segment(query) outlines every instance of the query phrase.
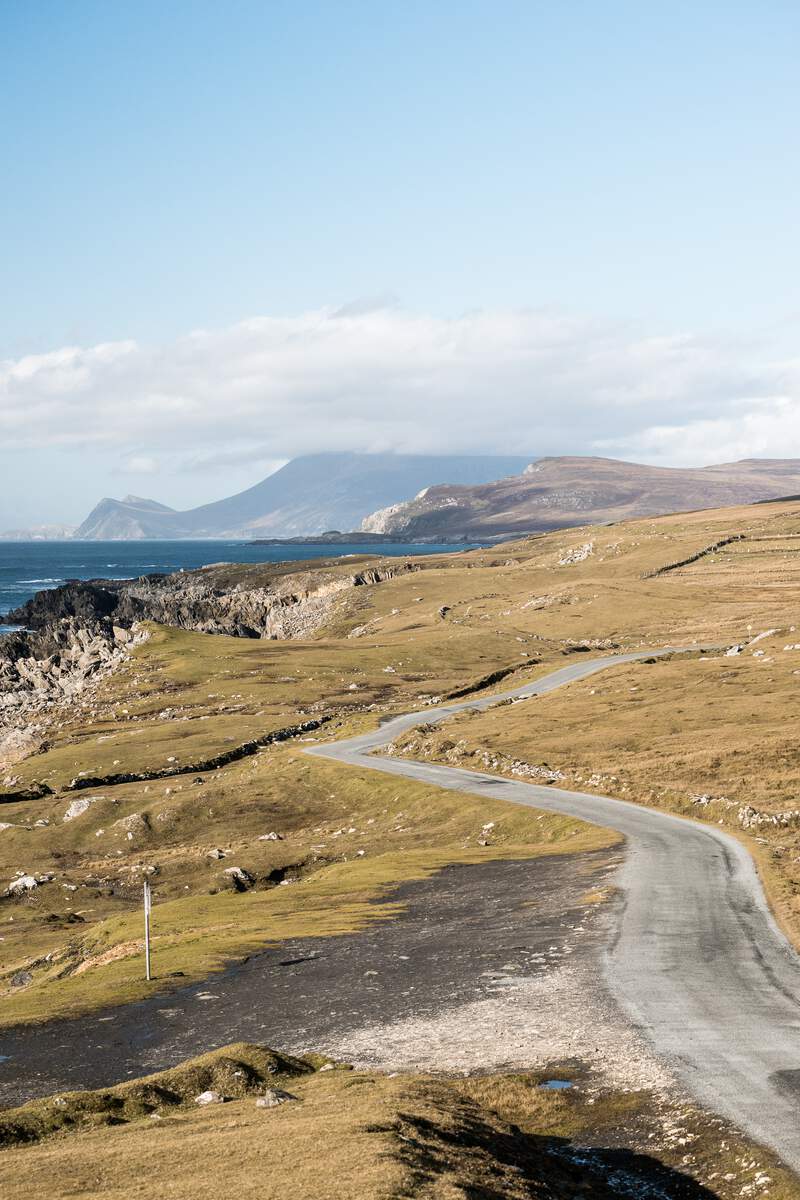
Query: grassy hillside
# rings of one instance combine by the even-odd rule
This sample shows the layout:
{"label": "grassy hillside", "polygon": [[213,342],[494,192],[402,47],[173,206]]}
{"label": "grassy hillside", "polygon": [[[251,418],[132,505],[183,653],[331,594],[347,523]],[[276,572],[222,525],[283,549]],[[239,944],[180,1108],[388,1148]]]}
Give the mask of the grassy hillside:
{"label": "grassy hillside", "polygon": [[[182,969],[192,978],[271,939],[301,932],[354,929],[381,912],[368,903],[396,882],[449,863],[484,856],[531,854],[607,844],[609,835],[554,816],[543,820],[498,801],[487,803],[306,758],[299,753],[308,739],[333,738],[368,727],[385,714],[419,706],[507,671],[494,690],[529,680],[587,649],[742,642],[769,628],[784,631],[738,658],[640,665],[526,706],[462,720],[449,739],[465,737],[471,745],[560,767],[575,781],[599,773],[605,790],[706,816],[690,795],[726,795],[735,807],[708,814],[736,825],[739,802],[788,808],[796,772],[787,722],[795,681],[791,644],[800,539],[800,505],[786,503],[699,513],[561,532],[493,549],[420,560],[420,569],[377,585],[349,588],[337,596],[327,626],[306,641],[252,641],[160,628],[92,697],[49,720],[43,750],[11,768],[9,790],[43,780],[55,794],[0,806],[0,880],[6,886],[19,871],[55,877],[21,899],[6,899],[1,961],[4,1022],[38,1018],[140,994],[142,986],[138,906],[145,873],[155,889],[159,970]],[[322,717],[327,725],[218,770],[195,774],[191,765],[272,731]],[[755,832],[776,839],[774,857],[788,919],[793,919],[793,826]],[[144,782],[70,790],[71,781],[132,771],[174,770],[186,773]],[[503,835],[480,847],[482,825],[503,813]],[[225,870],[242,867],[256,882],[241,893]],[[282,878],[301,881],[293,888],[275,888]],[[662,570],[699,554],[690,566]]]}
{"label": "grassy hillside", "polygon": [[[223,1188],[243,1197],[279,1198],[289,1194],[309,1200],[395,1199],[438,1200],[472,1197],[487,1200],[608,1200],[620,1196],[682,1197],[687,1200],[763,1195],[772,1200],[797,1200],[796,1183],[772,1157],[692,1106],[655,1100],[650,1094],[601,1092],[577,1077],[573,1089],[552,1091],[542,1087],[542,1072],[456,1080],[384,1076],[335,1068],[321,1061],[288,1059],[258,1046],[237,1044],[190,1061],[177,1068],[99,1092],[67,1093],[0,1114],[0,1186],[38,1200],[58,1195],[102,1196],[113,1200],[157,1194],[176,1200],[213,1200]],[[254,1099],[269,1087],[291,1096],[278,1107],[258,1108]],[[226,1100],[199,1109],[194,1098],[208,1088]]]}
{"label": "grassy hillside", "polygon": [[[420,571],[338,592],[322,628],[302,641],[255,641],[157,627],[123,667],[71,708],[44,717],[40,751],[9,768],[5,791],[46,781],[53,794],[0,805],[0,881],[5,886],[21,871],[52,878],[21,897],[0,900],[2,1021],[7,1024],[81,1012],[145,995],[140,920],[141,881],[153,885],[155,988],[167,989],[174,970],[196,979],[262,946],[305,934],[334,936],[392,916],[391,887],[451,863],[590,850],[611,843],[612,835],[577,822],[304,757],[303,746],[370,727],[384,716],[467,690],[497,692],[547,672],[580,654],[669,644],[698,646],[696,654],[620,667],[538,700],[454,719],[431,734],[413,731],[397,750],[502,772],[546,764],[564,782],[725,824],[749,840],[783,921],[800,933],[796,792],[800,766],[791,735],[800,660],[795,599],[800,578],[800,504],[781,503],[564,531],[495,548],[419,561]],[[213,1163],[225,1162],[225,1185],[244,1195],[330,1197],[583,1196],[598,1200],[628,1188],[628,1194],[796,1197],[796,1185],[768,1156],[678,1097],[611,1091],[572,1062],[551,1065],[576,1087],[554,1094],[540,1089],[541,1073],[456,1080],[386,1076],[266,1062],[264,1051],[238,1046],[187,1067],[100,1093],[39,1101],[3,1116],[0,1181],[36,1197],[54,1192],[126,1197],[160,1190],[175,1198],[216,1195],[223,1183]],[[195,764],[277,730],[324,718],[327,723],[217,769],[193,770]],[[256,1109],[253,1094],[277,1080],[298,1099],[273,1110]],[[228,1103],[198,1110],[190,1092],[210,1079],[231,1093]],[[79,780],[145,770],[157,778],[82,788]],[[226,568],[226,586],[253,582],[253,569]],[[241,890],[226,871],[233,866],[248,872]],[[700,647],[743,645],[738,655]]]}

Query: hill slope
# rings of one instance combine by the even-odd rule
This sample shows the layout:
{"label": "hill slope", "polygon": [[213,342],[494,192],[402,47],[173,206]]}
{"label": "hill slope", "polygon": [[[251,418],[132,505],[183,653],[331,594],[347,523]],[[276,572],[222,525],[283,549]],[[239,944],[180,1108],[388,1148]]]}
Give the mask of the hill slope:
{"label": "hill slope", "polygon": [[[504,874],[491,926],[477,926],[477,904],[460,906],[481,1004],[507,1004],[515,1036],[501,1037],[495,1020],[456,999],[427,1011],[468,1033],[482,1069],[466,1078],[439,1077],[434,1086],[463,1088],[519,1130],[544,1129],[561,1164],[573,1138],[585,1174],[587,1145],[606,1156],[620,1195],[620,1173],[655,1155],[675,1164],[679,1177],[657,1177],[657,1192],[633,1180],[626,1193],[728,1200],[747,1194],[786,1200],[799,1194],[761,1148],[745,1146],[675,1089],[653,1093],[642,1088],[641,1058],[615,1037],[609,1069],[630,1071],[616,1092],[598,1071],[597,1032],[605,1004],[576,975],[575,959],[516,959],[528,938],[497,939],[496,912],[520,922],[549,895],[525,875],[525,903],[509,902],[508,878],[533,851],[568,852],[552,861],[563,877],[571,855],[580,871],[580,902],[562,926],[571,946],[593,936],[591,912],[611,931],[618,902],[612,889],[590,890],[580,827],[487,793],[478,797],[307,758],[300,738],[273,741],[248,757],[228,753],[311,718],[329,717],[319,738],[342,738],[438,696],[484,695],[497,681],[506,690],[581,658],[581,651],[701,643],[743,649],[627,665],[535,701],[453,719],[425,738],[424,756],[516,778],[542,779],[670,810],[735,831],[754,850],[780,916],[800,940],[800,765],[794,729],[800,662],[795,614],[800,572],[800,504],[778,504],[642,520],[612,529],[573,529],[495,549],[404,560],[212,567],[174,578],[48,593],[53,632],[70,627],[65,595],[83,623],[78,597],[117,589],[149,596],[149,616],[166,615],[157,598],[179,591],[178,612],[193,628],[156,628],[113,673],[92,676],[84,693],[36,715],[41,749],[13,766],[17,799],[4,795],[1,847],[4,886],[23,865],[42,880],[32,892],[4,898],[0,1023],[81,1012],[137,997],[167,1006],[165,1024],[184,1000],[163,994],[248,953],[263,961],[266,941],[290,1007],[302,987],[329,1013],[333,993],[305,974],[335,965],[352,979],[352,1008],[370,1003],[385,1026],[376,977],[357,972],[340,936],[368,926],[366,950],[375,969],[375,931],[395,928],[410,904],[393,904],[389,890],[453,861]],[[264,1112],[249,1098],[203,1108],[175,1103],[163,1092],[131,1090],[139,1115],[127,1124],[105,1079],[100,1108],[64,1092],[35,1109],[64,1135],[4,1149],[0,1176],[29,1200],[53,1200],[53,1178],[94,1195],[101,1161],[105,1196],[128,1196],[142,1170],[171,1180],[171,1197],[214,1200],[233,1182],[244,1197],[252,1180],[308,1197],[374,1195],[352,1150],[353,1138],[394,1139],[414,1151],[421,1134],[408,1126],[421,1085],[407,1077],[328,1070],[291,1080],[303,1102]],[[451,1188],[439,1151],[417,1192],[421,1200],[458,1194],[512,1196],[508,1175],[466,1176],[467,1137],[506,1154],[512,1144],[469,1107],[465,1129],[445,1133],[459,1172]],[[305,606],[315,622],[288,627],[279,640],[204,635],[192,597],[215,604],[221,620],[234,602],[256,614]],[[430,948],[429,929],[441,930],[442,909],[436,907],[413,957],[401,958],[394,932],[383,995],[402,989],[419,962],[449,991],[452,977]],[[511,1076],[485,1075],[517,1055],[521,987],[537,987],[564,971],[564,992],[533,992],[528,1023],[544,1047]],[[154,887],[157,981],[142,979],[141,875]],[[40,1092],[68,1056],[60,1028],[58,1054],[41,1077],[13,1054],[4,1079]],[[67,670],[66,653],[26,645],[20,663],[28,681]],[[421,1063],[451,1045],[416,1026],[411,1048]],[[105,1024],[83,1020],[81,1038],[119,1044],[123,1022]],[[486,955],[512,944],[515,976],[486,971]],[[337,936],[317,958],[295,955],[299,940]],[[595,1196],[583,1176],[547,1196]],[[197,1001],[227,1020],[237,1009],[205,992]],[[273,1039],[275,1014],[258,991],[253,1002]],[[132,781],[72,788],[82,780],[130,772]],[[551,1078],[575,1079],[573,1088],[551,1092],[536,1085]],[[431,1003],[422,988],[401,996],[410,1009]],[[255,881],[241,892],[229,882],[234,865]],[[239,1048],[224,1078],[244,1082]],[[550,1012],[558,1041],[543,1036],[541,1013]],[[370,1046],[384,1055],[393,1038],[370,1036]],[[309,1141],[300,1143],[294,1121],[305,1121]],[[219,971],[208,980],[215,995],[225,978]],[[90,656],[76,638],[77,667]]]}
{"label": "hill slope", "polygon": [[194,538],[241,536],[299,536],[320,533],[330,529],[355,530],[365,515],[376,508],[392,505],[432,484],[446,479],[455,485],[476,485],[525,469],[532,456],[441,456],[334,453],[301,456],[254,486],[234,496],[181,513],[137,497],[102,500],[77,530],[75,537],[89,539]]}
{"label": "hill slope", "polygon": [[362,530],[412,538],[431,537],[478,539],[545,531],[567,526],[614,521],[633,517],[732,505],[780,497],[800,490],[800,460],[750,460],[701,468],[665,468],[601,458],[581,457],[550,457],[531,464],[522,475],[472,487],[442,485],[428,489],[414,499],[371,514],[362,524]]}

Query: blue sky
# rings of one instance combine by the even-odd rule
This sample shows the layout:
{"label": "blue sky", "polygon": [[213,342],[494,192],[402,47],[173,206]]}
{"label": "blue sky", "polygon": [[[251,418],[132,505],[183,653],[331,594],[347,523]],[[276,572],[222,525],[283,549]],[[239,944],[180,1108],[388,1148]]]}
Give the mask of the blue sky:
{"label": "blue sky", "polygon": [[[398,368],[385,343],[407,347],[408,323],[398,339],[380,329],[372,375],[342,350],[311,364],[294,423],[286,386],[279,407],[271,359],[261,383],[274,402],[238,409],[232,387],[230,419],[250,422],[233,436],[198,413],[184,338],[197,328],[220,333],[219,354],[231,353],[227,332],[254,318],[304,322],[280,327],[288,342],[309,330],[304,314],[391,312],[450,338],[449,321],[522,310],[557,315],[573,333],[568,352],[584,360],[601,330],[628,362],[655,339],[680,339],[721,367],[714,379],[675,365],[660,393],[649,375],[639,408],[610,423],[611,453],[683,462],[714,447],[714,439],[664,438],[677,373],[692,375],[694,392],[677,396],[678,425],[738,420],[749,395],[762,405],[793,399],[790,360],[797,335],[798,60],[800,7],[789,3],[449,3],[204,3],[107,3],[0,0],[3,287],[0,291],[0,358],[14,363],[67,348],[131,341],[145,353],[92,383],[95,407],[70,425],[83,377],[69,379],[60,415],[40,398],[63,386],[16,370],[12,391],[0,394],[7,491],[0,490],[0,527],[52,514],[54,496],[68,494],[65,519],[79,519],[86,502],[105,491],[147,491],[170,503],[194,503],[246,485],[287,454],[325,448],[331,429],[347,431],[355,448],[435,449],[407,431],[371,426],[365,412],[348,406],[346,381],[380,405]],[[554,426],[544,404],[564,376],[565,362],[555,375],[520,375],[507,429],[532,452],[591,452],[601,438],[579,444]],[[238,379],[259,351],[249,344],[244,356],[197,367],[216,380],[219,408],[228,404],[225,380]],[[16,486],[37,462],[58,489],[31,501]],[[437,438],[446,438],[453,411],[429,378],[404,385],[431,389],[428,413],[442,411]],[[158,395],[187,414],[184,427],[149,421]],[[586,373],[575,383],[600,406],[614,389],[605,375],[594,392]],[[340,369],[336,395],[315,393],[315,377]],[[460,449],[483,449],[488,433],[477,422]],[[140,423],[118,428],[120,410],[142,408]],[[496,327],[488,320],[480,332],[499,355]],[[487,369],[484,398],[496,403]],[[495,449],[518,449],[490,434]]]}

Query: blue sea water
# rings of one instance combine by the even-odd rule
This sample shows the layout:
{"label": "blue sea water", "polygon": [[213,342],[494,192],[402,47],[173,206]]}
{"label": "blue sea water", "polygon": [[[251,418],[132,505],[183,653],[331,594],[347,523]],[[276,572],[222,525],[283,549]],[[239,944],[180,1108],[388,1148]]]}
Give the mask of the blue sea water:
{"label": "blue sea water", "polygon": [[[154,573],[169,573],[184,569],[189,570],[217,562],[238,562],[249,563],[303,560],[352,554],[370,554],[392,556],[427,554],[468,548],[461,545],[407,544],[346,545],[329,546],[310,543],[276,546],[256,546],[243,541],[156,541],[108,542],[33,541],[29,542],[0,542],[0,618],[41,590],[58,587],[69,579],[127,578]],[[0,624],[0,633],[9,628]]]}

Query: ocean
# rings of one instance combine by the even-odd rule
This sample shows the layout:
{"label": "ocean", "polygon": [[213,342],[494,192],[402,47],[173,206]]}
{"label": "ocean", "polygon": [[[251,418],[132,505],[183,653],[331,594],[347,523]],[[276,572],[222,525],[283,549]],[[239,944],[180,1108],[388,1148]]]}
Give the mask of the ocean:
{"label": "ocean", "polygon": [[70,579],[127,578],[154,573],[169,573],[184,569],[189,570],[217,562],[272,562],[358,554],[401,556],[438,553],[468,548],[462,545],[423,544],[327,545],[313,544],[260,546],[241,541],[100,541],[82,542],[58,541],[0,542],[0,632],[8,631],[9,627],[2,624],[2,617],[39,591],[57,587]]}

